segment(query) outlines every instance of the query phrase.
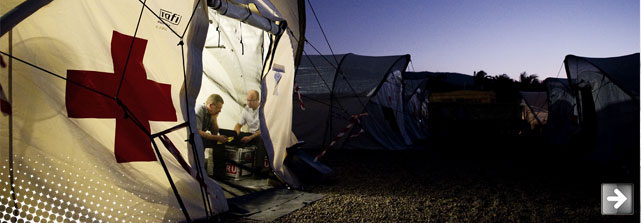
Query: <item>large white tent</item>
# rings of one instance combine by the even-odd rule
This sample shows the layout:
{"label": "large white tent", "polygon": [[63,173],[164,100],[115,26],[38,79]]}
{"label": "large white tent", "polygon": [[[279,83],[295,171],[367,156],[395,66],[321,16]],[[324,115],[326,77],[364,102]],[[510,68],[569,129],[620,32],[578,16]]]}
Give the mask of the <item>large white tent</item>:
{"label": "large white tent", "polygon": [[[291,111],[291,100],[295,59],[299,55],[304,29],[304,5],[298,0],[282,1],[254,0],[238,1],[217,0],[205,1],[90,1],[80,0],[60,1],[9,0],[0,2],[2,18],[0,85],[11,109],[0,117],[0,205],[11,221],[49,221],[179,222],[210,217],[227,210],[227,202],[220,187],[204,174],[203,149],[196,128],[194,106],[203,99],[197,98],[200,92],[211,90],[224,96],[229,112],[222,115],[229,120],[236,120],[233,113],[241,104],[247,89],[261,89],[261,129],[275,172],[291,185],[296,187],[297,181],[282,164],[286,147],[297,141],[291,131]],[[218,39],[225,48],[218,48]]]}

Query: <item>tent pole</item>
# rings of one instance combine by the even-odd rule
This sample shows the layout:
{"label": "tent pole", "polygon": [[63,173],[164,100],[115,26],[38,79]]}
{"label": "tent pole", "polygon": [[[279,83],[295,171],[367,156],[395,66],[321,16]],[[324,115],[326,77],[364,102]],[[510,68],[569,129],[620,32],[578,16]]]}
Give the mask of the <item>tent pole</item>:
{"label": "tent pole", "polygon": [[[12,197],[14,205],[14,210],[19,210],[16,201],[17,201],[16,197],[14,180],[13,159],[13,111],[9,116],[9,146],[9,167],[10,173],[9,177],[10,181],[10,187],[12,192]],[[10,104],[13,104],[12,91],[12,75],[13,63],[12,32],[11,28],[8,32],[9,49],[8,70],[8,100]]]}
{"label": "tent pole", "polygon": [[9,31],[23,20],[44,6],[50,3],[53,0],[27,0],[17,6],[5,14],[0,17],[0,24],[3,24],[0,27],[0,36],[2,36]]}
{"label": "tent pole", "polygon": [[531,110],[533,115],[534,115],[534,117],[539,124],[540,125],[542,126],[543,125],[541,120],[538,117],[538,116],[531,105],[529,103],[527,100],[524,100],[526,104],[527,107]]}
{"label": "tent pole", "polygon": [[276,22],[261,15],[253,13],[247,5],[235,3],[235,1],[225,0],[207,0],[207,6],[208,6],[215,10],[220,14],[237,20],[278,36],[282,35],[285,32],[286,28],[279,26]]}
{"label": "tent pole", "polygon": [[190,218],[186,208],[176,187],[173,181],[169,172],[156,143],[154,138],[150,137],[151,140],[154,148],[154,150],[158,158],[158,160],[161,164],[170,184],[170,185],[179,204],[185,217],[187,222],[191,223],[192,222]]}

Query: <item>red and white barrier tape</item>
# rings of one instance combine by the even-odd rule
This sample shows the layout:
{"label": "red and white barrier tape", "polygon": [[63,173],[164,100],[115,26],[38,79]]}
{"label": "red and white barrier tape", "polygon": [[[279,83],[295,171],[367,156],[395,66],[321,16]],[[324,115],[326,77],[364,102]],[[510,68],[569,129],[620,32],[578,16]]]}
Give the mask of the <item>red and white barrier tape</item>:
{"label": "red and white barrier tape", "polygon": [[299,105],[301,109],[301,110],[305,111],[306,110],[302,100],[302,98],[301,94],[299,90],[299,86],[296,82],[295,85],[295,90],[298,96],[299,104]]}
{"label": "red and white barrier tape", "polygon": [[[340,133],[336,135],[327,147],[319,154],[315,157],[314,162],[316,162],[325,155],[328,150],[338,141],[356,124],[361,125],[360,117],[368,115],[368,113],[362,113],[358,115],[352,115],[350,118],[350,122],[346,127],[342,129]],[[356,134],[349,136],[352,137],[356,137],[360,135],[365,131],[363,130],[362,125],[360,131]]]}

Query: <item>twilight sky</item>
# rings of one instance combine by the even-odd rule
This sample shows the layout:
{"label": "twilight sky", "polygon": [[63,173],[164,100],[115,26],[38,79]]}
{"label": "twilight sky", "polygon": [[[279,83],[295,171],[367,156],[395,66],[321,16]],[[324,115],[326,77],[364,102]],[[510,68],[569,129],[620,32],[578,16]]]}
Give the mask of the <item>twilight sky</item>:
{"label": "twilight sky", "polygon": [[[613,1],[591,0],[554,1],[484,0],[310,0],[335,53],[351,53],[376,56],[406,54],[411,54],[414,71],[457,72],[471,75],[475,71],[484,70],[491,76],[506,73],[515,80],[522,71],[539,75],[540,80],[550,77],[556,77],[566,54],[591,57],[611,57],[640,52],[640,9],[639,0],[619,0]],[[324,54],[330,54],[329,50],[307,1],[305,0],[307,11],[307,25],[306,36],[310,42]],[[312,47],[306,46],[304,51],[309,54],[317,54]],[[566,78],[564,68],[558,76]]]}

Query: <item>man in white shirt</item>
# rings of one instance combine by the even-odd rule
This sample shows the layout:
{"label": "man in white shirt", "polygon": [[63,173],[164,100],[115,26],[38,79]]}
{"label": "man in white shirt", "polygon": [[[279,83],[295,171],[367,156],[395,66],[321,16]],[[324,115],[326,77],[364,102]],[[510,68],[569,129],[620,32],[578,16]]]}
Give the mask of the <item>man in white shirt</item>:
{"label": "man in white shirt", "polygon": [[235,126],[234,130],[236,131],[237,135],[240,135],[240,130],[242,126],[247,125],[248,127],[248,131],[251,135],[241,138],[241,143],[255,145],[256,149],[254,165],[257,174],[254,175],[255,178],[259,178],[266,177],[269,171],[269,163],[266,157],[266,152],[261,136],[259,114],[259,93],[255,90],[250,90],[247,94],[247,105],[242,111],[241,118]]}
{"label": "man in white shirt", "polygon": [[240,130],[243,125],[248,125],[248,131],[251,135],[241,138],[241,143],[247,143],[255,139],[260,136],[260,121],[258,116],[259,98],[259,93],[255,90],[250,90],[247,94],[247,106],[243,110],[242,115],[241,113],[241,118],[235,126],[234,129],[239,136],[240,134]]}

